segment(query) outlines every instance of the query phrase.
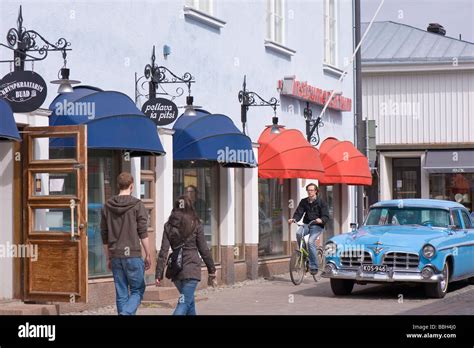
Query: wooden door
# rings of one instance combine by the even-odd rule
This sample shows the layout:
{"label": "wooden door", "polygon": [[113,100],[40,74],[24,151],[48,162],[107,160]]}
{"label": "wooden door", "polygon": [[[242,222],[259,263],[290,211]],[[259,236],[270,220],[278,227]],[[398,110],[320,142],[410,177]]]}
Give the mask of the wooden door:
{"label": "wooden door", "polygon": [[23,137],[25,152],[23,170],[24,193],[23,200],[23,230],[25,243],[32,251],[24,262],[24,301],[87,302],[88,267],[87,222],[87,138],[86,125],[77,126],[27,127]]}

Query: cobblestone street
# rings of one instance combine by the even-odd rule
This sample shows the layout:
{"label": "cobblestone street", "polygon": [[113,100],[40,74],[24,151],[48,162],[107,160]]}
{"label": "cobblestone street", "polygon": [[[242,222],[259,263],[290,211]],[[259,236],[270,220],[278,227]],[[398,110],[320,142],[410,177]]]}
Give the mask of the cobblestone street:
{"label": "cobblestone street", "polygon": [[[362,286],[356,285],[352,294],[347,297],[336,297],[331,291],[329,281],[325,278],[316,283],[308,276],[300,286],[294,286],[291,282],[288,274],[266,279],[260,279],[236,284],[230,287],[202,290],[196,293],[196,305],[198,314],[205,315],[351,315],[406,315],[474,315],[474,286],[469,285],[465,282],[453,283],[450,291],[444,299],[425,299],[423,288],[419,286],[401,285],[370,285]],[[144,302],[138,311],[138,315],[168,315],[173,313],[175,301],[162,302]],[[101,309],[73,314],[97,314],[102,315],[115,314],[115,306],[110,306]]]}

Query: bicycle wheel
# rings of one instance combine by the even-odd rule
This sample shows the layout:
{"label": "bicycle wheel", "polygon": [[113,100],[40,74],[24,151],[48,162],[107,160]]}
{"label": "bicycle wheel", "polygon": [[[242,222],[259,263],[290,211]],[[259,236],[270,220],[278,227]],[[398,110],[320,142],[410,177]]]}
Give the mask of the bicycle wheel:
{"label": "bicycle wheel", "polygon": [[317,282],[317,281],[321,280],[321,275],[324,269],[325,265],[325,261],[324,252],[322,248],[318,247],[317,250],[317,259],[318,269],[318,273],[313,275],[313,279]]}
{"label": "bicycle wheel", "polygon": [[290,278],[294,285],[298,285],[302,283],[306,271],[305,266],[306,268],[305,259],[301,252],[297,250],[298,251],[294,251],[291,257],[290,262]]}

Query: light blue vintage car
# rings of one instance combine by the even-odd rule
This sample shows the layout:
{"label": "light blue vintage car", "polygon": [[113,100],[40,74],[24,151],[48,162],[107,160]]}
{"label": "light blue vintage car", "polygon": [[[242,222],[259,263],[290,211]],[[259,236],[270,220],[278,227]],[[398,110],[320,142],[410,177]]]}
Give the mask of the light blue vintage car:
{"label": "light blue vintage car", "polygon": [[372,206],[362,227],[351,224],[352,232],[346,233],[333,237],[325,244],[326,264],[322,276],[330,279],[332,291],[337,295],[351,294],[354,284],[397,282],[407,282],[424,283],[425,292],[428,297],[441,298],[445,296],[450,282],[467,279],[474,285],[474,227],[468,211],[463,205],[449,201],[425,199],[405,199],[378,202]]}

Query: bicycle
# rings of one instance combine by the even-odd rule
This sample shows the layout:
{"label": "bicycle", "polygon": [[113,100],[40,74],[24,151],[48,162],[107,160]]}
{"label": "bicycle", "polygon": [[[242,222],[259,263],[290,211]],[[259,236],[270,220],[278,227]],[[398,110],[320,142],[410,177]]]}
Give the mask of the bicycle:
{"label": "bicycle", "polygon": [[[298,285],[301,284],[307,272],[309,272],[309,251],[308,247],[309,241],[309,233],[300,240],[300,244],[296,250],[292,254],[290,260],[290,278],[294,285]],[[316,282],[321,279],[321,275],[325,265],[324,250],[321,246],[317,246],[317,255],[316,259],[318,266],[318,273],[313,275],[313,278]],[[304,228],[305,224],[301,223],[296,223],[299,227],[299,231]],[[308,225],[309,228],[314,221],[311,221]],[[319,240],[320,236],[316,239]]]}

